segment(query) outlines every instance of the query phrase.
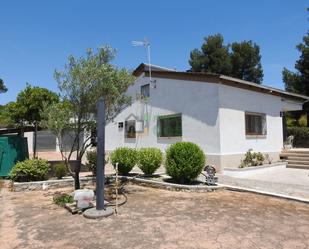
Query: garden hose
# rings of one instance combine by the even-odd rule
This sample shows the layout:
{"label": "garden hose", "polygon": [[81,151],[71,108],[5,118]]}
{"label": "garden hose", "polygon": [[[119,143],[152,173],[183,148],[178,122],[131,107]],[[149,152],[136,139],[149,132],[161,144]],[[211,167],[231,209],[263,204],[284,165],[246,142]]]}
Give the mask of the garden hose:
{"label": "garden hose", "polygon": [[[117,206],[121,206],[125,204],[126,203],[128,198],[126,194],[124,192],[124,188],[125,184],[123,184],[119,186],[118,191],[119,195],[123,195],[124,199],[122,202],[118,202],[117,205]],[[116,202],[115,201],[113,202],[110,201],[105,205],[110,206],[116,206]],[[116,188],[114,187],[110,188],[113,190]],[[111,186],[113,185],[112,183]]]}

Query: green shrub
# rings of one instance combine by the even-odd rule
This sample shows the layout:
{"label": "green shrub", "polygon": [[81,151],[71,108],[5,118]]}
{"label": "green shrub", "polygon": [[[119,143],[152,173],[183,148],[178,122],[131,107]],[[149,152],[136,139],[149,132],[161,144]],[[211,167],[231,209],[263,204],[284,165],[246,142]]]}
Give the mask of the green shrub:
{"label": "green shrub", "polygon": [[53,202],[59,206],[64,207],[66,203],[73,203],[74,201],[74,200],[72,196],[68,194],[56,194],[53,198]]}
{"label": "green shrub", "polygon": [[62,179],[62,177],[66,176],[66,175],[68,172],[66,165],[63,163],[57,163],[59,164],[55,164],[54,167],[55,176],[59,179]]}
{"label": "green shrub", "polygon": [[144,172],[142,173],[150,175],[152,174],[159,168],[162,162],[163,158],[161,150],[156,148],[143,148],[138,151],[138,167]]}
{"label": "green shrub", "polygon": [[166,152],[166,161],[165,165],[166,169],[166,173],[173,178],[176,182],[183,183],[191,182],[197,178],[202,171],[205,164],[205,155],[198,145],[190,142],[177,142],[169,147]]}
{"label": "green shrub", "polygon": [[97,155],[97,151],[95,150],[91,151],[88,151],[86,155],[87,161],[87,162],[86,166],[91,170],[93,175],[95,176],[96,174],[96,169]]}
{"label": "green shrub", "polygon": [[255,166],[263,165],[263,164],[265,160],[265,156],[260,152],[253,152],[252,148],[251,150],[250,148],[246,153],[244,158],[241,162],[241,163],[239,167],[241,168]]}
{"label": "green shrub", "polygon": [[[93,175],[96,176],[97,160],[97,151],[95,150],[91,151],[88,151],[86,155],[87,161],[86,166],[91,170]],[[105,164],[108,163],[108,160],[105,160]]]}
{"label": "green shrub", "polygon": [[27,159],[27,160],[20,162],[16,163],[16,164],[12,169],[10,173],[10,178],[14,181],[36,181],[45,180],[47,176],[47,174],[50,168],[50,164],[46,160],[40,159]]}
{"label": "green shrub", "polygon": [[111,157],[111,162],[115,169],[117,162],[118,164],[118,170],[119,174],[123,175],[127,175],[137,163],[137,152],[135,149],[123,147],[119,147],[121,148],[118,148],[114,151],[111,154],[110,159]]}
{"label": "green shrub", "polygon": [[301,116],[298,120],[298,125],[301,127],[307,127],[307,115],[303,115],[305,114],[301,115]]}
{"label": "green shrub", "polygon": [[294,139],[293,146],[298,147],[309,147],[309,127],[288,127],[287,130],[287,136],[293,135],[294,137]]}
{"label": "green shrub", "polygon": [[298,125],[298,123],[297,119],[296,119],[291,115],[292,114],[288,112],[285,114],[286,118],[286,123],[287,127],[293,127]]}

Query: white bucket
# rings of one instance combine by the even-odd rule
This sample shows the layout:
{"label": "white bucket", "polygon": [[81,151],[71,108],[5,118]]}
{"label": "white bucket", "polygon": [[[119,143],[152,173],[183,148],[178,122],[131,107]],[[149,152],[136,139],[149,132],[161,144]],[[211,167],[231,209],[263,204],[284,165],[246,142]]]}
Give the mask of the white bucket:
{"label": "white bucket", "polygon": [[89,189],[82,189],[74,191],[74,200],[77,201],[77,207],[81,209],[88,208],[90,206],[90,202],[93,200],[94,196],[94,191]]}

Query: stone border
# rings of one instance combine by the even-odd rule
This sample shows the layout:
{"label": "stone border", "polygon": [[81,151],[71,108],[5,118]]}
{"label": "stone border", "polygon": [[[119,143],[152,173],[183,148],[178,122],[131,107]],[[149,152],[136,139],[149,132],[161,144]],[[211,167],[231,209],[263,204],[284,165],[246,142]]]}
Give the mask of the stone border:
{"label": "stone border", "polygon": [[[225,187],[216,185],[215,186],[199,185],[187,185],[172,183],[164,182],[148,179],[137,177],[123,176],[119,176],[119,179],[127,181],[143,186],[169,190],[176,191],[197,192],[209,192],[222,189],[225,189]],[[110,176],[110,178],[115,179],[115,176]]]}
{"label": "stone border", "polygon": [[[128,181],[138,185],[156,188],[165,189],[176,191],[201,192],[207,192],[225,188],[221,186],[194,185],[186,185],[171,183],[152,180],[134,176],[119,176],[119,179],[123,181]],[[41,181],[29,182],[12,182],[12,190],[15,192],[44,190],[54,188],[70,187],[74,187],[74,181],[73,177],[68,179],[54,180]],[[80,179],[81,185],[86,185],[95,183],[95,178],[91,177],[81,177]],[[105,180],[115,179],[115,175],[107,175]]]}
{"label": "stone border", "polygon": [[[12,191],[16,192],[25,191],[33,191],[49,189],[54,188],[70,187],[74,187],[74,179],[72,178],[67,178],[69,179],[51,180],[42,181],[26,182],[13,182],[12,185]],[[86,185],[91,184],[95,181],[93,177],[81,177],[80,180],[81,185]]]}
{"label": "stone border", "polygon": [[225,175],[233,177],[242,177],[257,173],[262,172],[266,172],[270,171],[274,169],[282,168],[286,168],[287,163],[285,162],[277,162],[275,163],[262,165],[260,166],[256,166],[241,168],[226,168],[222,170],[222,174]]}
{"label": "stone border", "polygon": [[[300,202],[304,203],[309,204],[309,199],[299,197],[295,197],[287,195],[271,192],[236,186],[223,184],[219,184],[215,186],[199,185],[185,185],[158,181],[137,177],[123,176],[119,176],[120,180],[128,181],[138,185],[174,191],[197,192],[209,192],[219,190],[224,190],[224,189],[232,191],[246,192],[263,195],[294,201]],[[68,179],[54,180],[31,182],[13,182],[12,186],[12,190],[16,192],[25,191],[30,191],[43,190],[51,188],[74,187],[74,178]],[[81,177],[80,179],[81,185],[93,184],[95,178],[91,177]],[[115,175],[107,175],[105,179],[115,179]]]}

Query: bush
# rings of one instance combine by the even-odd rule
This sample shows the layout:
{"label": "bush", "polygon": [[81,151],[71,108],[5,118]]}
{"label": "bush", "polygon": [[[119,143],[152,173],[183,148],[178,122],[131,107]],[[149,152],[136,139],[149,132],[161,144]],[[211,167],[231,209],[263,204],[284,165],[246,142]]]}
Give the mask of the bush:
{"label": "bush", "polygon": [[[93,175],[96,176],[97,158],[97,151],[95,150],[91,151],[88,151],[86,155],[87,161],[86,166],[91,170]],[[108,163],[108,160],[105,160],[105,164]]]}
{"label": "bush", "polygon": [[66,203],[73,203],[74,201],[73,197],[71,195],[67,194],[56,194],[53,198],[53,202],[57,205],[63,207],[64,207]]}
{"label": "bush", "polygon": [[176,182],[183,183],[191,182],[197,178],[202,171],[205,164],[205,156],[203,152],[198,145],[190,142],[177,142],[169,147],[166,152],[166,163],[165,165],[166,169],[166,173],[173,178]]}
{"label": "bush", "polygon": [[260,152],[252,152],[252,149],[250,149],[246,152],[245,157],[241,162],[240,166],[239,167],[241,168],[255,166],[263,165],[263,164],[265,160],[265,156]]}
{"label": "bush", "polygon": [[63,163],[58,163],[57,165],[56,163],[54,167],[55,175],[58,179],[62,179],[62,177],[66,176],[66,175],[68,172],[66,165]]}
{"label": "bush", "polygon": [[163,158],[161,150],[156,148],[143,148],[138,151],[138,167],[144,172],[142,173],[150,175],[152,174],[159,168],[162,162]]}
{"label": "bush", "polygon": [[305,114],[301,115],[301,116],[298,120],[298,125],[301,127],[307,127],[307,115],[303,115]]}
{"label": "bush", "polygon": [[287,136],[293,135],[294,137],[294,139],[293,146],[298,147],[309,147],[309,128],[307,127],[288,127],[287,130]]}
{"label": "bush", "polygon": [[97,155],[97,151],[95,150],[91,151],[88,151],[86,155],[87,161],[87,162],[86,166],[91,170],[93,175],[96,176],[96,169]]}
{"label": "bush", "polygon": [[123,175],[127,175],[130,172],[137,162],[137,151],[134,149],[123,147],[119,147],[121,148],[118,148],[114,151],[111,154],[110,159],[111,157],[111,162],[115,169],[117,162],[118,164],[118,170],[119,174]]}
{"label": "bush", "polygon": [[20,162],[16,163],[16,164],[12,169],[10,173],[10,178],[14,181],[19,181],[17,182],[24,181],[36,181],[45,180],[47,176],[47,174],[50,168],[50,164],[45,160],[41,159],[27,159],[27,160]]}

